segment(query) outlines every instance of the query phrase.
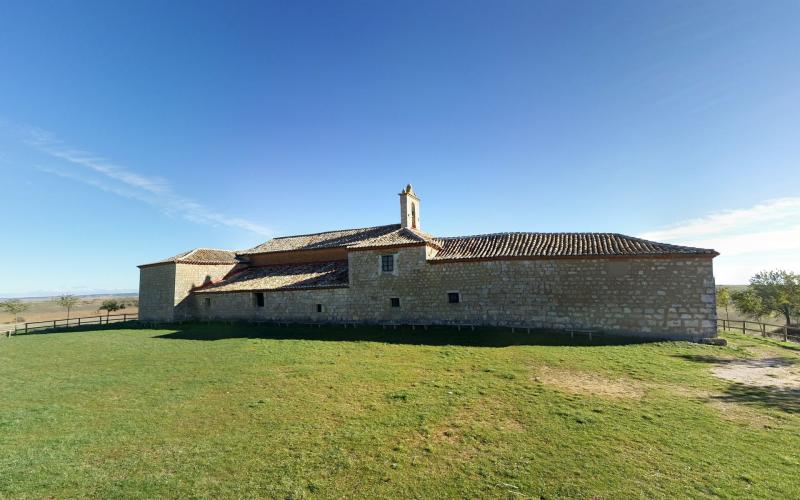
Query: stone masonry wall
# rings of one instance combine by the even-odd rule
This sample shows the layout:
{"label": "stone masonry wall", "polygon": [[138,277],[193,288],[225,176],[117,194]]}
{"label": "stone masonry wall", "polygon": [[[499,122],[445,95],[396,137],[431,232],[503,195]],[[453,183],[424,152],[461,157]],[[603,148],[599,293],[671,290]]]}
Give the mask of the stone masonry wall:
{"label": "stone masonry wall", "polygon": [[164,264],[155,266],[140,268],[139,299],[139,317],[141,321],[168,322],[173,321],[174,309],[174,302],[175,264]]}
{"label": "stone masonry wall", "polygon": [[209,265],[189,264],[178,263],[176,266],[174,296],[175,314],[175,320],[181,320],[190,319],[192,316],[189,299],[191,290],[210,281],[217,281],[224,277],[236,264]]}
{"label": "stone masonry wall", "polygon": [[[258,307],[253,292],[245,292],[205,294],[193,294],[191,304],[193,317],[204,320],[221,319],[227,320],[266,321],[279,320],[321,322],[337,322],[352,321],[349,309],[349,289],[345,288],[265,292],[264,307]],[[322,311],[317,313],[317,304],[322,304]]]}
{"label": "stone masonry wall", "polygon": [[[175,318],[263,320],[352,321],[371,323],[414,322],[437,324],[474,324],[552,328],[596,329],[608,332],[641,336],[693,339],[716,336],[715,292],[711,258],[558,259],[435,263],[426,260],[426,247],[407,247],[385,251],[350,251],[349,256],[349,288],[274,292],[265,292],[265,307],[257,307],[252,293],[194,294],[182,303],[183,310]],[[396,255],[395,272],[383,273],[380,269],[380,255]],[[448,292],[460,292],[461,302],[454,305],[448,302]],[[400,307],[391,307],[390,300],[393,296],[400,299]],[[316,304],[323,304],[323,313],[316,313]],[[187,281],[202,279],[197,272]]]}
{"label": "stone masonry wall", "polygon": [[[465,323],[552,328],[582,328],[637,335],[677,338],[715,337],[715,295],[712,260],[708,258],[564,259],[431,263],[426,261],[426,249],[418,247],[397,249],[397,273],[381,273],[376,263],[382,254],[392,252],[362,251],[350,253],[351,312],[355,321],[407,321],[433,323]],[[462,300],[457,304],[448,303],[447,292],[459,292]],[[401,307],[393,308],[390,304],[390,297],[400,298]]]}
{"label": "stone masonry wall", "polygon": [[139,317],[141,321],[166,322],[188,319],[187,299],[192,288],[200,285],[209,280],[219,280],[233,268],[233,264],[217,265],[203,265],[175,263],[166,263],[158,265],[140,268],[139,309]]}

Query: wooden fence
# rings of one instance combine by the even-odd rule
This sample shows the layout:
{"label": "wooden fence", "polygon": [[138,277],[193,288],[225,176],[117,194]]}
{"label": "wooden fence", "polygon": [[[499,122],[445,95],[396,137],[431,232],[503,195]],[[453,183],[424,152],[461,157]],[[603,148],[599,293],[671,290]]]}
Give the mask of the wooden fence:
{"label": "wooden fence", "polygon": [[717,330],[726,331],[740,332],[744,334],[756,334],[765,337],[772,337],[787,341],[800,342],[800,327],[783,325],[779,325],[743,320],[733,320],[717,319]]}
{"label": "wooden fence", "polygon": [[0,334],[5,334],[6,336],[17,335],[79,327],[84,326],[99,325],[116,324],[125,322],[138,321],[138,314],[117,314],[115,315],[106,315],[53,320],[25,323],[21,325],[16,323],[13,328],[1,327],[5,330],[0,330]]}

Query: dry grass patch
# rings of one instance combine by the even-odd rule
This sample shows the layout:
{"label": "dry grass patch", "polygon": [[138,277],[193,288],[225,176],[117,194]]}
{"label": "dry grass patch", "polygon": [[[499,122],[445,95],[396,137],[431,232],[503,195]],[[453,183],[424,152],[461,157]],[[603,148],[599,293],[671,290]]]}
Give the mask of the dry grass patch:
{"label": "dry grass patch", "polygon": [[709,399],[708,404],[720,413],[721,417],[732,422],[744,424],[758,428],[763,428],[768,429],[783,424],[782,420],[758,410],[741,404],[731,402]]}
{"label": "dry grass patch", "polygon": [[556,388],[564,392],[583,395],[592,395],[607,398],[625,398],[640,399],[645,395],[648,385],[644,382],[622,377],[618,378],[607,378],[594,373],[543,366],[538,369],[534,380]]}

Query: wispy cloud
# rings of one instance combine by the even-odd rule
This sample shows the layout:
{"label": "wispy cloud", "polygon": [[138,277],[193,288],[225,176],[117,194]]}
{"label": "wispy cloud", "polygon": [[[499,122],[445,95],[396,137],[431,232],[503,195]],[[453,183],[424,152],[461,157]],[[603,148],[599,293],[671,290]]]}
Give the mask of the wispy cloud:
{"label": "wispy cloud", "polygon": [[749,276],[762,269],[781,267],[792,269],[800,263],[800,197],[786,197],[762,202],[746,208],[732,209],[709,214],[702,217],[684,221],[661,229],[642,233],[641,238],[714,249],[722,255],[715,261],[718,282],[731,283],[745,282]]}
{"label": "wispy cloud", "polygon": [[212,209],[194,200],[176,193],[164,178],[143,175],[91,152],[70,147],[51,133],[37,128],[28,128],[24,136],[26,144],[72,167],[79,166],[83,172],[78,172],[73,168],[38,167],[41,171],[64,178],[84,183],[95,188],[157,207],[164,213],[170,216],[177,216],[195,223],[216,226],[223,226],[241,229],[267,237],[273,233],[270,229],[262,225],[246,219],[226,215]]}

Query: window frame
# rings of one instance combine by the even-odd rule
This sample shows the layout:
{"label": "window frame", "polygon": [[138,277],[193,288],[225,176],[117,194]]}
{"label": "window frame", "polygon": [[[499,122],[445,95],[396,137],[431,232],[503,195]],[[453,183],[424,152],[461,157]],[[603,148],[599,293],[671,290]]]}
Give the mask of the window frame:
{"label": "window frame", "polygon": [[389,274],[394,273],[396,268],[395,263],[395,254],[388,254],[386,255],[381,255],[380,258],[381,268],[381,272]]}
{"label": "window frame", "polygon": [[254,304],[255,307],[260,308],[264,308],[265,306],[265,293],[263,292],[253,292]]}
{"label": "window frame", "polygon": [[316,312],[319,313],[325,312],[324,311],[324,309],[323,304],[319,303],[317,304],[316,305]]}
{"label": "window frame", "polygon": [[[447,298],[448,304],[460,304],[462,301],[462,297],[461,292],[457,291],[448,291],[447,294]],[[451,300],[454,295],[456,299],[455,301]]]}
{"label": "window frame", "polygon": [[400,298],[398,297],[390,297],[390,307],[393,308],[399,308],[401,307]]}

